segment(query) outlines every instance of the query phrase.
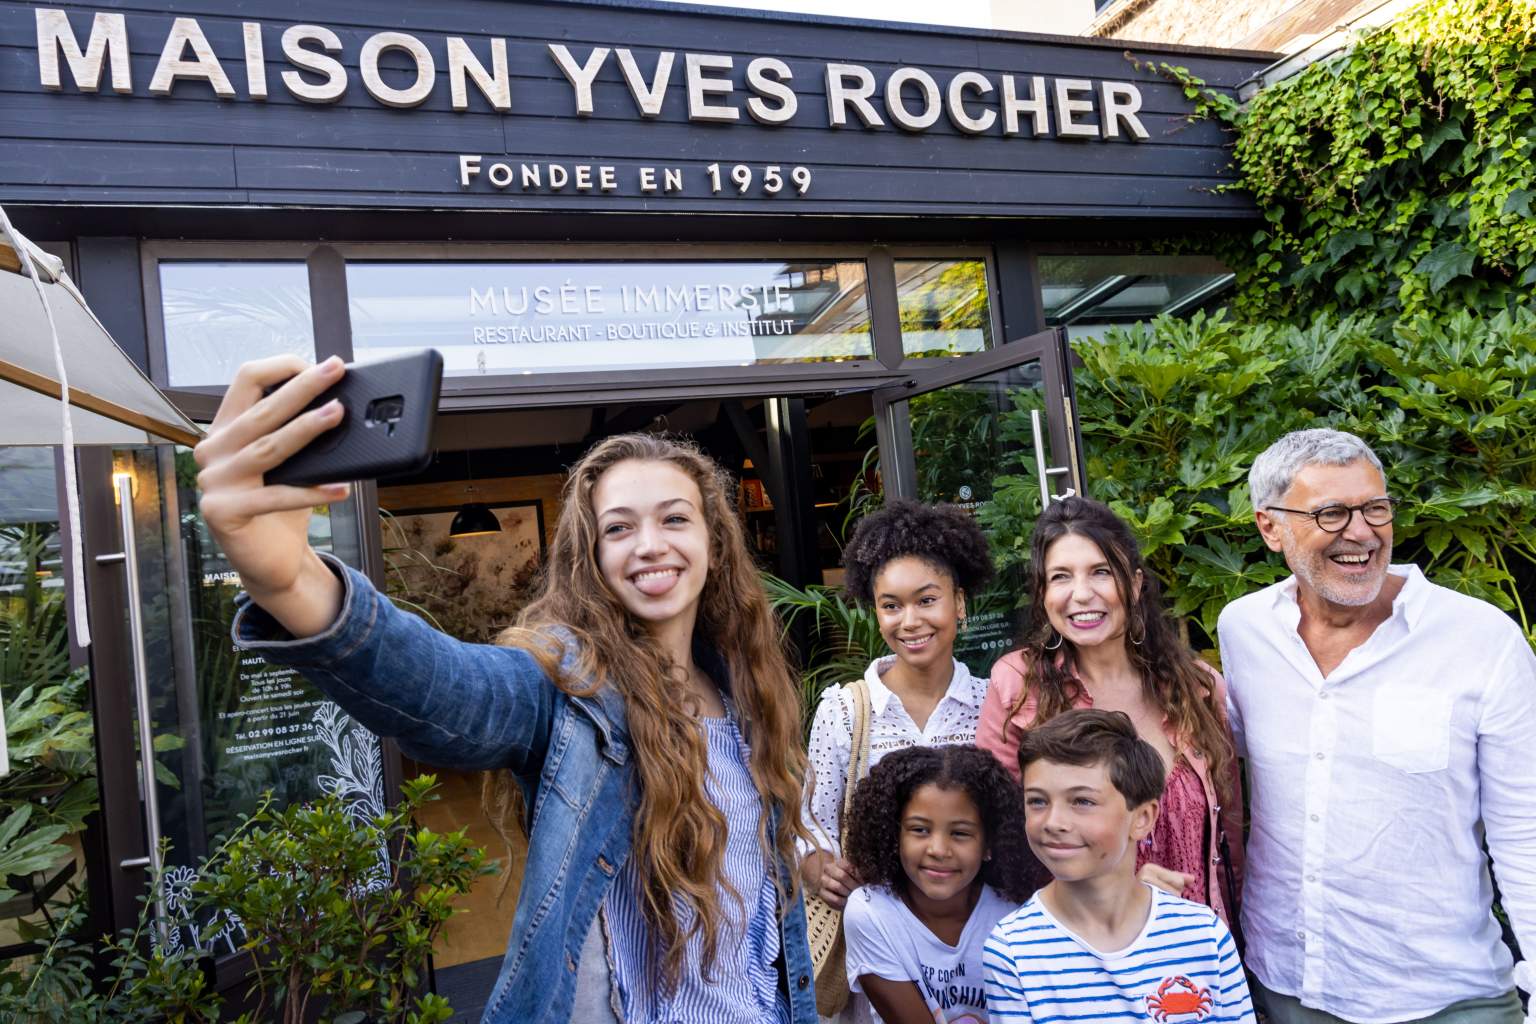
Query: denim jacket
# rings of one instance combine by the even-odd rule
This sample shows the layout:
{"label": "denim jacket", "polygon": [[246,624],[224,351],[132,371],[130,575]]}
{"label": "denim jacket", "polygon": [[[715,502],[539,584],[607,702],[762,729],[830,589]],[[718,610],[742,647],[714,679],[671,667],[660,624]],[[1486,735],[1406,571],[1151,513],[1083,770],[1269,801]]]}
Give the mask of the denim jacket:
{"label": "denim jacket", "polygon": [[[232,631],[237,644],[272,663],[296,667],[363,725],[380,736],[395,737],[406,755],[429,764],[468,770],[511,768],[527,794],[530,819],[529,848],[509,945],[481,1024],[566,1024],[572,1013],[578,962],[585,939],[613,879],[630,855],[636,780],[623,699],[608,686],[589,697],[570,696],[551,683],[532,656],[514,648],[464,643],[444,635],[382,597],[364,576],[323,555],[345,584],[342,611],[327,631],[296,641],[242,593]],[[815,1024],[816,1012],[803,903],[799,898],[781,919],[781,976],[794,1024]],[[787,890],[795,866],[777,864]]]}

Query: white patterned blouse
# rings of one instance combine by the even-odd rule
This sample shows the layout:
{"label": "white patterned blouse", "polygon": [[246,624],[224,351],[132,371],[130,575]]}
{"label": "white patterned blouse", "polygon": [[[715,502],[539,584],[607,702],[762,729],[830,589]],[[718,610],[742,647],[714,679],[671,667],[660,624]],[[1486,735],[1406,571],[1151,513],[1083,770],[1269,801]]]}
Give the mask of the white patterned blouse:
{"label": "white patterned blouse", "polygon": [[[870,767],[891,751],[918,745],[934,746],[974,743],[981,709],[987,691],[988,679],[974,677],[965,665],[956,660],[949,687],[920,730],[899,699],[880,679],[895,662],[894,654],[872,661],[864,676],[870,695]],[[813,784],[803,803],[804,824],[816,839],[816,846],[841,856],[841,810],[851,752],[853,702],[846,686],[834,686],[823,692],[814,718],[809,748]],[[812,852],[807,846],[801,855]]]}

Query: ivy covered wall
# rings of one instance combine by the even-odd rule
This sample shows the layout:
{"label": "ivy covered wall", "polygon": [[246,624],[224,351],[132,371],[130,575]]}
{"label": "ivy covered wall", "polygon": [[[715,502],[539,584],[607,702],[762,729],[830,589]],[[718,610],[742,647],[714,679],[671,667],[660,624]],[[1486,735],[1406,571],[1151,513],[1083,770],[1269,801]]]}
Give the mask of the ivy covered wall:
{"label": "ivy covered wall", "polygon": [[1251,193],[1265,217],[1265,227],[1226,249],[1240,283],[1235,309],[1245,318],[1306,320],[1327,312],[1384,315],[1500,309],[1529,303],[1536,285],[1536,3],[1531,0],[1431,0],[1359,41],[1350,53],[1263,90],[1245,107],[1171,69],[1203,112],[1234,129],[1237,186]]}

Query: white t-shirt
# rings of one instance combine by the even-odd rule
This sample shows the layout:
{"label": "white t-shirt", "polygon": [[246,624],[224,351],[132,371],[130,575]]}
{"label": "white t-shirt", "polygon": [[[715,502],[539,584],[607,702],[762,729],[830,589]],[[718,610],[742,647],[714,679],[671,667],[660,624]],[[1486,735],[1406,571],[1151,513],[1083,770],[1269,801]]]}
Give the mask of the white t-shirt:
{"label": "white t-shirt", "polygon": [[[848,899],[844,915],[847,975],[852,991],[862,993],[859,977],[867,974],[891,981],[914,981],[937,1022],[941,1024],[988,1024],[982,963],[983,948],[992,929],[1005,916],[1018,907],[985,885],[955,947],[944,943],[917,918],[896,893],[883,886],[865,886],[854,891]],[[868,1008],[865,1019],[877,1023],[880,1017]],[[868,1007],[866,999],[856,1000],[862,1009]]]}

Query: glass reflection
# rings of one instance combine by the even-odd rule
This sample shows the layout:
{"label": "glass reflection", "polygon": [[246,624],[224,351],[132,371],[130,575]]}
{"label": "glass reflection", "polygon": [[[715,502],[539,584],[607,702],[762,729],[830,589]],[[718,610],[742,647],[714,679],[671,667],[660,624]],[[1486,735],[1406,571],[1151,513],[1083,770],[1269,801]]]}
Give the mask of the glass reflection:
{"label": "glass reflection", "polygon": [[[953,503],[973,513],[990,537],[1027,537],[1042,508],[1030,413],[1044,410],[1042,368],[1038,362],[1027,362],[913,397],[907,403],[914,461],[916,495],[921,501]],[[1017,635],[1017,603],[1026,592],[1022,558],[1026,549],[993,549],[999,575],[980,593],[967,595],[967,630],[957,639],[955,656],[978,674],[985,675],[993,663],[1012,647]]]}
{"label": "glass reflection", "polygon": [[27,958],[81,926],[88,908],[86,868],[81,846],[87,817],[99,807],[87,670],[72,666],[53,448],[0,447],[0,630],[0,698],[5,703],[0,722],[0,862],[9,865],[0,883],[0,944],[13,972],[9,981],[31,989],[31,1006],[62,1018],[68,1008],[68,986],[53,986]]}
{"label": "glass reflection", "polygon": [[510,262],[348,263],[347,276],[355,356],[366,360],[431,345],[443,353],[449,375],[520,374],[793,363],[870,358],[873,353],[864,263],[854,261],[803,261],[514,263]]}
{"label": "glass reflection", "polygon": [[985,261],[979,260],[895,260],[903,351],[907,357],[958,356],[967,353],[984,351],[994,346]]}
{"label": "glass reflection", "polygon": [[1234,277],[1217,259],[1201,256],[1094,254],[1090,255],[1040,255],[1038,263],[1045,317],[1049,326],[1069,325],[1073,337],[1100,335],[1108,325],[1133,323],[1165,314],[1181,316],[1217,303],[1230,287]]}
{"label": "glass reflection", "polygon": [[289,353],[313,362],[315,352],[307,267],[302,261],[274,262],[176,262],[161,262],[159,271],[169,386],[178,387],[228,385],[239,365],[248,360]]}

